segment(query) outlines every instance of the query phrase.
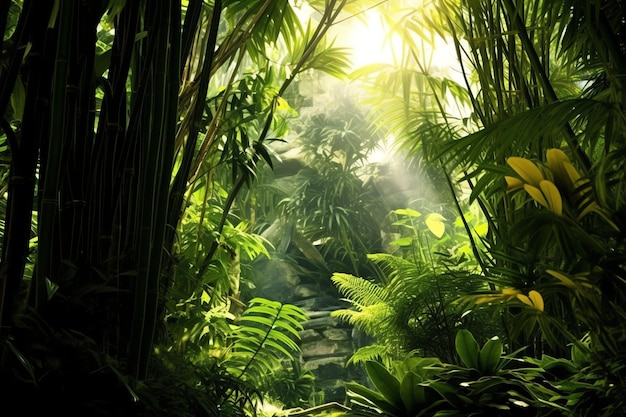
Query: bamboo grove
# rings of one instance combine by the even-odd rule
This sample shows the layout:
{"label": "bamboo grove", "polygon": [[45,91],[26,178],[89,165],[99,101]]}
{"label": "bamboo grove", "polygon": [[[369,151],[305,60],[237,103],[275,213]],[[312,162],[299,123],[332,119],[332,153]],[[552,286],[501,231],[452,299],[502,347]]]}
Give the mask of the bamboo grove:
{"label": "bamboo grove", "polygon": [[[272,163],[265,142],[281,134],[280,98],[298,75],[316,68],[339,74],[345,58],[341,51],[327,46],[325,35],[346,2],[334,0],[315,4],[320,16],[316,22],[300,22],[289,1],[97,1],[3,2],[0,8],[0,32],[4,33],[0,78],[4,165],[3,235],[0,296],[3,370],[24,364],[24,370],[37,380],[41,377],[25,358],[38,355],[23,346],[25,321],[34,320],[42,331],[40,344],[55,343],[49,338],[78,335],[96,345],[96,351],[114,359],[123,373],[140,380],[147,376],[151,354],[166,307],[168,291],[173,285],[178,228],[190,194],[200,183],[209,188],[216,167],[228,166],[231,174],[213,244],[203,252],[207,264],[225,246],[218,236],[228,220],[229,209],[240,188],[252,181],[258,162]],[[267,53],[272,50],[287,51],[275,61]],[[98,371],[96,362],[86,365],[86,373]]]}

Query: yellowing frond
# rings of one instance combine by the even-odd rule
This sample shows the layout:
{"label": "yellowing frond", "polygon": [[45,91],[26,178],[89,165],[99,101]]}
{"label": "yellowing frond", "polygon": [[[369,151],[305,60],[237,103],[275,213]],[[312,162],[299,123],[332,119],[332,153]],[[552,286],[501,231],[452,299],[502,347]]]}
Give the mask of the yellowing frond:
{"label": "yellowing frond", "polygon": [[518,294],[517,296],[517,300],[518,299],[525,304],[526,304],[532,307],[533,305],[532,301],[530,299],[527,295],[522,294]]}
{"label": "yellowing frond", "polygon": [[569,175],[565,167],[566,164],[571,166],[571,162],[565,153],[559,149],[553,148],[546,152],[548,166],[552,172],[556,182],[558,186],[565,187],[569,190],[571,189],[571,180]]}
{"label": "yellowing frond", "polygon": [[531,290],[527,296],[523,294],[518,294],[517,297],[523,303],[540,311],[544,311],[544,302],[542,297],[540,293],[535,290]]}
{"label": "yellowing frond", "polygon": [[563,163],[563,166],[570,180],[574,187],[576,187],[580,184],[576,184],[581,180],[581,176],[576,169],[571,163]]}
{"label": "yellowing frond", "polygon": [[509,157],[507,160],[507,164],[527,183],[536,186],[540,185],[539,184],[544,178],[539,169],[533,162],[525,158],[519,157]]}
{"label": "yellowing frond", "polygon": [[546,270],[546,274],[547,273],[555,278],[557,278],[562,283],[568,287],[575,290],[576,288],[576,284],[568,277],[566,275],[556,271],[552,270]]}
{"label": "yellowing frond", "polygon": [[515,177],[509,176],[505,176],[505,180],[507,185],[507,192],[513,192],[518,190],[523,189],[524,183],[519,179]]}
{"label": "yellowing frond", "polygon": [[540,189],[531,185],[525,183],[524,187],[525,191],[536,201],[542,205],[547,208],[549,208],[549,205]]}
{"label": "yellowing frond", "polygon": [[543,180],[540,184],[540,188],[543,195],[547,203],[547,207],[553,212],[558,215],[562,215],[562,200],[561,195],[558,189],[555,184],[547,180]]}
{"label": "yellowing frond", "polygon": [[541,295],[538,291],[534,290],[531,290],[528,295],[533,304],[535,308],[541,311],[544,311],[544,301]]}

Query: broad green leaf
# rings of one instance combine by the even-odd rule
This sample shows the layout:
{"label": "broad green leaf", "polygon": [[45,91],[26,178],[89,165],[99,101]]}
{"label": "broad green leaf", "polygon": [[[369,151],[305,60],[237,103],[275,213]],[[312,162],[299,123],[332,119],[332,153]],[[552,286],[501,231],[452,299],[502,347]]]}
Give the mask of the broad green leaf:
{"label": "broad green leaf", "polygon": [[465,329],[461,329],[456,335],[455,344],[456,350],[464,364],[469,368],[479,369],[479,361],[480,349],[478,344],[471,332]]}
{"label": "broad green leaf", "polygon": [[484,344],[480,352],[480,371],[489,374],[494,372],[497,368],[501,356],[503,352],[502,343],[499,338],[493,337]]}
{"label": "broad green leaf", "polygon": [[422,378],[418,375],[412,372],[408,372],[403,378],[400,387],[400,394],[405,408],[409,414],[413,415],[426,400],[425,393],[425,387],[420,384]]}
{"label": "broad green leaf", "polygon": [[444,235],[445,231],[445,224],[444,222],[445,218],[441,214],[437,213],[431,213],[426,216],[425,222],[430,231],[438,238],[440,238]]}
{"label": "broad green leaf", "polygon": [[447,402],[456,407],[461,408],[473,403],[475,401],[459,393],[458,387],[449,385],[449,384],[442,382],[432,382],[427,385],[433,389],[443,397]]}
{"label": "broad green leaf", "polygon": [[15,82],[13,91],[10,97],[11,106],[13,110],[13,120],[21,122],[23,117],[24,111],[24,107],[26,99],[26,91],[20,77],[18,77]]}
{"label": "broad green leaf", "polygon": [[390,245],[403,246],[411,246],[414,240],[414,238],[412,237],[402,237],[404,238],[397,239],[389,243]]}
{"label": "broad green leaf", "polygon": [[348,382],[345,385],[349,398],[352,403],[360,404],[374,408],[387,413],[392,416],[396,415],[400,415],[404,412],[394,404],[390,403],[382,394],[357,383]]}
{"label": "broad green leaf", "polygon": [[400,381],[394,376],[380,363],[376,361],[367,361],[365,364],[366,371],[370,379],[376,388],[378,389],[385,399],[396,406],[403,404],[400,392]]}

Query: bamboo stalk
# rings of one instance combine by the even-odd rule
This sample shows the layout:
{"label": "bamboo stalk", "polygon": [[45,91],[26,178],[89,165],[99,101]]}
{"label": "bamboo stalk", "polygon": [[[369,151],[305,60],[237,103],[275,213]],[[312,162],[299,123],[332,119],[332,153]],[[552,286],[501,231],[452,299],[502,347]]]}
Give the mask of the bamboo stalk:
{"label": "bamboo stalk", "polygon": [[4,112],[23,60],[26,43],[31,42],[31,48],[24,77],[28,82],[21,131],[13,132],[7,124],[3,123],[3,129],[9,140],[12,154],[4,234],[2,245],[2,261],[0,265],[0,333],[8,332],[11,326],[14,307],[19,300],[18,294],[24,273],[32,222],[32,209],[34,201],[35,175],[39,144],[42,136],[46,136],[48,129],[47,118],[50,83],[50,76],[46,64],[54,47],[46,43],[46,24],[52,9],[50,5],[38,9],[39,13],[31,12],[35,2],[25,1],[23,13],[18,24],[17,39],[9,68],[4,74],[1,82],[0,103],[4,103],[0,108]]}
{"label": "bamboo stalk", "polygon": [[74,0],[61,3],[58,15],[58,31],[57,46],[52,85],[50,128],[49,140],[42,143],[42,160],[40,171],[41,197],[39,203],[38,226],[38,247],[37,268],[35,278],[37,288],[46,288],[43,284],[47,279],[55,281],[60,259],[55,256],[56,244],[55,231],[58,220],[59,207],[58,196],[62,167],[62,155],[69,135],[68,126],[68,120],[73,116],[67,107],[68,76],[72,30],[74,23],[74,15],[77,4]]}

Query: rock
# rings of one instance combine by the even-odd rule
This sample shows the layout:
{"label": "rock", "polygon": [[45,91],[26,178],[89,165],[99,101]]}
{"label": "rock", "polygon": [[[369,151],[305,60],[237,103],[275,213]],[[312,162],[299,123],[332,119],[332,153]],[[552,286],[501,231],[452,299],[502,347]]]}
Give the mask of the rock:
{"label": "rock", "polygon": [[321,340],[322,336],[319,332],[313,329],[306,329],[299,332],[301,343],[306,343],[312,341]]}
{"label": "rock", "polygon": [[314,319],[324,317],[328,317],[331,315],[332,311],[311,311],[306,313],[309,319]]}
{"label": "rock", "polygon": [[337,365],[343,368],[347,362],[350,356],[335,356],[333,357],[329,357],[318,359],[314,359],[307,361],[304,365],[304,369],[313,371],[318,369],[318,368],[330,365]]}
{"label": "rock", "polygon": [[303,344],[301,347],[302,356],[306,361],[312,357],[322,357],[347,355],[352,354],[353,348],[351,343],[342,342],[340,341],[330,342],[326,340],[320,340],[315,342]]}
{"label": "rock", "polygon": [[334,328],[332,329],[328,329],[323,331],[323,335],[326,340],[333,341],[342,341],[351,340],[351,329],[338,329]]}
{"label": "rock", "polygon": [[306,310],[312,311],[317,310],[331,311],[343,308],[345,308],[345,305],[341,305],[340,301],[335,297],[323,295],[323,296],[309,298],[307,299],[295,301],[294,304]]}
{"label": "rock", "polygon": [[302,284],[304,285],[299,285],[295,288],[294,292],[294,296],[298,299],[306,299],[320,296],[320,293],[316,286],[307,284]]}
{"label": "rock", "polygon": [[327,316],[326,317],[322,317],[308,320],[303,323],[303,329],[320,328],[329,328],[338,327],[341,323],[338,318]]}

